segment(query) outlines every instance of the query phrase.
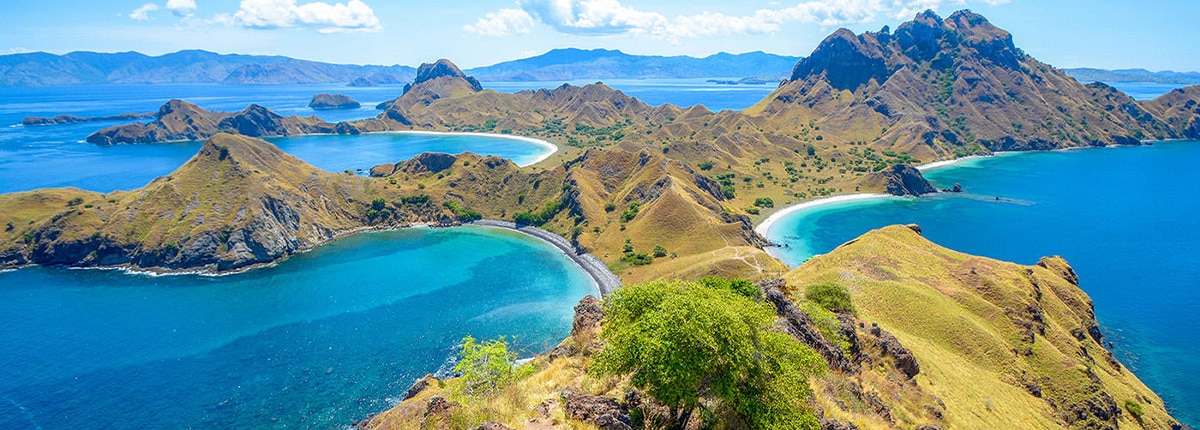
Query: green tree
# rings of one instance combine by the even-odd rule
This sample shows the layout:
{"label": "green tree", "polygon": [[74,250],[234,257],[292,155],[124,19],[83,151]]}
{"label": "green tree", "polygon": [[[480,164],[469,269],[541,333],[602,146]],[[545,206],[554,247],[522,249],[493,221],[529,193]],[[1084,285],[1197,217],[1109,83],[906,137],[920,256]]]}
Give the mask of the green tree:
{"label": "green tree", "polygon": [[759,207],[768,208],[773,208],[774,204],[773,200],[769,197],[760,197],[755,200],[754,205]]}
{"label": "green tree", "polygon": [[491,394],[513,380],[515,375],[514,366],[517,355],[515,351],[510,351],[502,335],[499,339],[478,342],[471,335],[462,339],[462,359],[454,366],[454,371],[461,374],[464,382],[464,389],[468,395],[480,395]]}
{"label": "green tree", "polygon": [[657,258],[665,257],[669,254],[666,248],[660,245],[655,245],[653,249],[653,256]]}
{"label": "green tree", "polygon": [[604,300],[606,320],[600,335],[605,345],[596,357],[593,371],[603,375],[631,375],[631,383],[670,408],[675,417],[685,419],[699,406],[702,398],[716,400],[716,407],[727,408],[745,417],[752,428],[819,428],[818,420],[806,409],[806,398],[812,394],[806,378],[824,371],[824,363],[814,351],[786,334],[769,329],[775,320],[775,310],[770,303],[756,301],[731,289],[709,287],[701,283],[657,281],[623,287]]}

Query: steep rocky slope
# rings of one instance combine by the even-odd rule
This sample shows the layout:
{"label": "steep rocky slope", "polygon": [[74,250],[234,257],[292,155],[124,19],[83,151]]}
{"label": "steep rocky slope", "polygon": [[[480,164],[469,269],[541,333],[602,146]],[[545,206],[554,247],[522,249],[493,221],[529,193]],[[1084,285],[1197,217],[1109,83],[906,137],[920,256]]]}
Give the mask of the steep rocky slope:
{"label": "steep rocky slope", "polygon": [[881,32],[858,34],[842,29],[825,39],[812,55],[797,64],[789,81],[751,112],[775,116],[813,117],[843,127],[851,125],[871,131],[867,137],[877,145],[908,153],[923,159],[936,159],[983,151],[1042,149],[1115,144],[1135,144],[1141,139],[1159,139],[1179,136],[1134,100],[1107,85],[1082,85],[1061,71],[1033,59],[1014,45],[1010,34],[990,24],[983,16],[960,10],[944,20],[929,11],[898,27],[894,33],[885,27]]}

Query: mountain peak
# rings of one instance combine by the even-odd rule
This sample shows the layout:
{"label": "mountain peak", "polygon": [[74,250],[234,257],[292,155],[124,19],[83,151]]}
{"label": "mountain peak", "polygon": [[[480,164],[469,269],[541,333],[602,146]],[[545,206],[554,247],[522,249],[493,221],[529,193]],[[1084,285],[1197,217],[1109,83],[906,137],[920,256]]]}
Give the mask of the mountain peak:
{"label": "mountain peak", "polygon": [[446,59],[440,59],[435,62],[423,64],[418,68],[416,77],[412,85],[414,87],[423,83],[443,77],[459,78],[465,80],[470,83],[475,92],[482,91],[482,86],[475,78],[468,76],[452,62]]}

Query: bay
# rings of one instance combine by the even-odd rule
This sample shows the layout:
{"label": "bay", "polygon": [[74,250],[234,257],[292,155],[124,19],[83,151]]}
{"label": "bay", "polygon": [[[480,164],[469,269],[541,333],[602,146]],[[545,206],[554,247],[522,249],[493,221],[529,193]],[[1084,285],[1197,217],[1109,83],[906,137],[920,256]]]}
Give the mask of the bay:
{"label": "bay", "polygon": [[1152,146],[1009,154],[963,161],[951,166],[925,172],[928,179],[941,189],[959,182],[967,191],[962,194],[940,194],[932,197],[870,199],[819,206],[789,214],[768,227],[767,238],[787,246],[769,251],[794,267],[815,254],[824,253],[869,230],[892,224],[919,223],[926,237],[943,246],[963,252],[1032,265],[1042,256],[1062,255],[1080,275],[1081,287],[1092,297],[1103,332],[1116,344],[1112,351],[1146,383],[1163,397],[1175,417],[1194,426],[1200,422],[1200,381],[1191,376],[1200,371],[1200,332],[1192,330],[1200,321],[1200,257],[1198,219],[1195,214],[1200,213],[1200,172],[1192,166],[1200,157],[1200,142],[1158,142]]}
{"label": "bay", "polygon": [[590,277],[552,246],[518,233],[481,226],[446,229],[412,229],[354,235],[272,266],[230,276],[145,276],[113,271],[34,267],[0,273],[0,394],[0,428],[189,428],[341,427],[390,407],[415,379],[449,365],[458,341],[467,334],[480,338],[510,337],[525,356],[549,350],[569,333],[574,304],[586,294],[597,294]]}

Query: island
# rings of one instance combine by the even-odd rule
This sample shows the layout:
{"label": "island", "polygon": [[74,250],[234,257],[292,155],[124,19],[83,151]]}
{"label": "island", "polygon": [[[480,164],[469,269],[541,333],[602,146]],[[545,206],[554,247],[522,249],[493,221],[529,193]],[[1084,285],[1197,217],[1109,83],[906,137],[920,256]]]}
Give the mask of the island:
{"label": "island", "polygon": [[314,95],[308,106],[315,110],[330,110],[353,109],[358,109],[362,104],[347,96],[340,94],[332,94],[325,93]]}

